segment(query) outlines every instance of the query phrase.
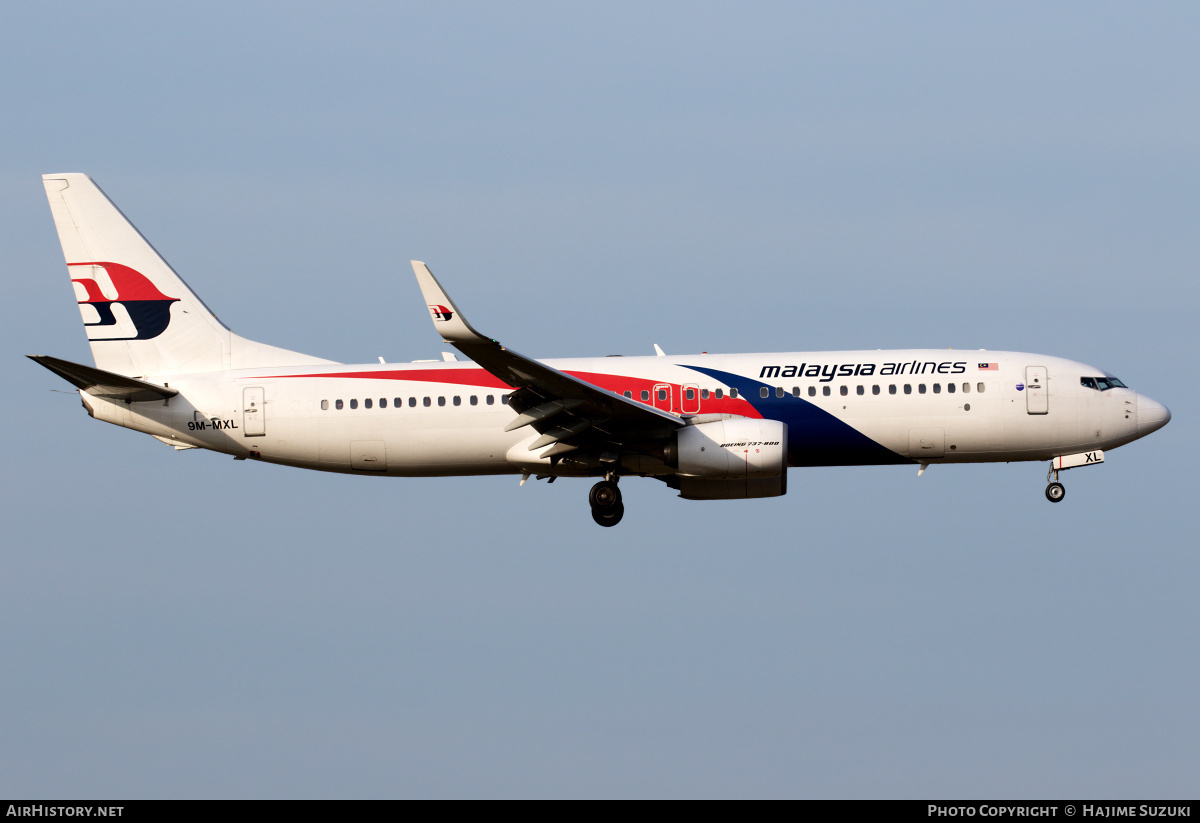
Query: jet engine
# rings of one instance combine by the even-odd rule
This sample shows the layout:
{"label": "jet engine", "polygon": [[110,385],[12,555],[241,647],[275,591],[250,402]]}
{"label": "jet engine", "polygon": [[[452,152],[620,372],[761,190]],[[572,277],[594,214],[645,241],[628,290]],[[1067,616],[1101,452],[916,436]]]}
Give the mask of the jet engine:
{"label": "jet engine", "polygon": [[778,496],[786,494],[787,446],[787,425],[779,421],[748,418],[732,418],[684,427],[678,430],[666,451],[667,464],[676,469],[680,496],[689,499],[737,499]]}

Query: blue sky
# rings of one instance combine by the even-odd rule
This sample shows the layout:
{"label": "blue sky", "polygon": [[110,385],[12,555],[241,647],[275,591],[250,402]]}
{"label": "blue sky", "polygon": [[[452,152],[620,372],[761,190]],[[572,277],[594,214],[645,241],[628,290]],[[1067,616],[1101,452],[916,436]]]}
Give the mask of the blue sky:
{"label": "blue sky", "polygon": [[[1198,12],[1189,4],[907,4],[604,4],[206,4],[199,8],[114,3],[11,6],[0,29],[6,127],[0,131],[0,252],[7,292],[2,515],[7,539],[0,555],[0,794],[51,797],[432,796],[1191,797],[1200,756],[1195,535],[1196,381],[1184,375],[1197,356],[1200,163]],[[430,358],[446,347],[434,335],[407,260],[425,259],[479,328],[534,356],[800,350],[923,346],[1044,352],[1091,362],[1172,407],[1168,428],[1111,454],[1102,468],[1066,473],[1067,500],[1049,505],[1040,464],[947,467],[793,470],[781,500],[685,502],[654,481],[625,482],[626,519],[614,530],[590,522],[584,481],[518,485],[515,477],[412,480],[329,476],[184,452],[88,419],[67,386],[22,356],[89,357],[38,176],[59,170],[90,173],[229,327],[253,339],[347,362]]]}

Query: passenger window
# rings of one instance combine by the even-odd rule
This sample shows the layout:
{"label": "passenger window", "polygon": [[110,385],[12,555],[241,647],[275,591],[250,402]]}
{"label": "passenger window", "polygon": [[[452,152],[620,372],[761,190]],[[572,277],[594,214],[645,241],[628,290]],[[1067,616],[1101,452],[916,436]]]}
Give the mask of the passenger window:
{"label": "passenger window", "polygon": [[338,398],[335,402],[335,407],[338,411],[343,409],[343,400],[339,399]]}
{"label": "passenger window", "polygon": [[350,408],[353,409],[357,409],[358,405],[358,400],[356,399],[351,399],[349,403]]}
{"label": "passenger window", "polygon": [[858,385],[856,391],[859,396],[865,395],[865,387],[862,385]]}
{"label": "passenger window", "polygon": [[986,388],[986,384],[982,382],[977,383],[977,392],[981,393],[985,392]]}
{"label": "passenger window", "polygon": [[950,393],[955,393],[956,389],[956,384],[951,383],[947,385],[947,392]]}
{"label": "passenger window", "polygon": [[432,406],[431,405],[431,398],[427,396],[423,398],[423,406],[428,407]]}
{"label": "passenger window", "polygon": [[723,389],[719,388],[715,390],[715,399],[723,399]]}
{"label": "passenger window", "polygon": [[800,397],[801,392],[800,387],[794,386],[792,390],[792,397]]}
{"label": "passenger window", "polygon": [[822,392],[824,396],[830,396],[831,392],[831,390],[829,386],[825,386],[822,388]]}
{"label": "passenger window", "polygon": [[878,396],[881,390],[879,384],[872,385],[872,394]]}
{"label": "passenger window", "polygon": [[446,403],[446,399],[445,396],[439,396],[437,401],[439,407],[444,407]]}
{"label": "passenger window", "polygon": [[817,390],[815,386],[808,386],[808,396],[812,397],[816,396]]}
{"label": "passenger window", "polygon": [[461,404],[461,396],[454,396],[453,399],[453,405],[456,406],[460,406]]}
{"label": "passenger window", "polygon": [[769,387],[764,386],[760,388],[760,398],[768,398],[770,393]]}
{"label": "passenger window", "polygon": [[897,388],[895,384],[890,384],[889,387],[889,394],[894,396],[897,392]]}
{"label": "passenger window", "polygon": [[470,403],[473,407],[474,406],[478,405],[478,397],[474,395],[473,395],[471,396],[470,397]]}
{"label": "passenger window", "polygon": [[644,403],[649,401],[649,390],[641,390],[641,399]]}
{"label": "passenger window", "polygon": [[785,390],[781,387],[776,387],[776,398],[781,398],[785,396]]}
{"label": "passenger window", "polygon": [[963,393],[970,393],[971,388],[970,383],[962,383],[962,389]]}
{"label": "passenger window", "polygon": [[364,408],[371,409],[373,405],[372,399],[368,398],[364,400]]}
{"label": "passenger window", "polygon": [[696,393],[695,389],[689,388],[685,390],[686,399],[691,400],[696,400]]}
{"label": "passenger window", "polygon": [[911,395],[912,391],[912,387],[911,384],[904,384],[904,394]]}
{"label": "passenger window", "polygon": [[417,404],[417,399],[415,396],[408,399],[408,403],[409,407],[415,407]]}
{"label": "passenger window", "polygon": [[325,399],[321,401],[320,406],[322,410],[328,410],[329,406],[329,400]]}
{"label": "passenger window", "polygon": [[403,398],[397,397],[393,399],[393,406],[396,408],[401,408],[403,405]]}
{"label": "passenger window", "polygon": [[509,405],[510,395],[504,394],[506,395],[501,395],[501,401],[502,405]]}
{"label": "passenger window", "polygon": [[935,383],[932,388],[934,394],[941,394],[941,387],[940,383]]}
{"label": "passenger window", "polygon": [[486,398],[486,404],[489,405],[493,405],[494,403],[494,396],[489,394]]}
{"label": "passenger window", "polygon": [[918,389],[920,394],[925,394],[926,392],[926,385],[924,384],[919,384],[919,385]]}
{"label": "passenger window", "polygon": [[730,388],[730,399],[738,399],[738,388]]}
{"label": "passenger window", "polygon": [[628,399],[632,399],[632,395],[631,391],[626,390],[622,395]]}
{"label": "passenger window", "polygon": [[708,389],[701,389],[701,399],[708,399],[710,393]]}
{"label": "passenger window", "polygon": [[661,388],[658,392],[658,397],[659,401],[666,401],[668,394],[667,390]]}
{"label": "passenger window", "polygon": [[840,396],[848,396],[848,386],[844,385],[840,386]]}
{"label": "passenger window", "polygon": [[387,406],[387,399],[385,398],[380,398],[379,401],[379,407],[382,408],[386,408]]}

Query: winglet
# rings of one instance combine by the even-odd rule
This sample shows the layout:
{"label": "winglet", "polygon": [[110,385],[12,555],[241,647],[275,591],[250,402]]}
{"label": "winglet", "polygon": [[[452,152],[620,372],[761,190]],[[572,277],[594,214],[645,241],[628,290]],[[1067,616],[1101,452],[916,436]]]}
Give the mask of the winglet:
{"label": "winglet", "polygon": [[442,336],[443,340],[448,343],[478,342],[487,340],[472,327],[443,289],[424,262],[413,260],[411,263],[418,282],[431,314],[435,328]]}

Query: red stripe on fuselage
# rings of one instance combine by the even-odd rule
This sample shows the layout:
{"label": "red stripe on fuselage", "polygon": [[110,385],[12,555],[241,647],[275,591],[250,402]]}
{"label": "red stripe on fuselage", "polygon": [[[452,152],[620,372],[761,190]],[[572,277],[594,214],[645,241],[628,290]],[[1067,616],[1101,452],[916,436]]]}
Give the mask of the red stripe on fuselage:
{"label": "red stripe on fuselage", "polygon": [[[512,388],[481,368],[452,369],[375,370],[371,371],[285,375],[278,377],[299,378],[344,378],[389,380],[442,383],[498,389],[508,389]],[[248,379],[270,379],[270,376]]]}
{"label": "red stripe on fuselage", "polygon": [[[255,380],[285,378],[346,378],[438,383],[493,389],[509,390],[514,389],[480,367],[364,371],[265,376],[246,379]],[[670,385],[672,394],[672,412],[679,414],[683,384],[676,384],[663,380],[632,377],[616,374],[566,371],[565,373],[598,387],[619,394],[629,391],[635,401],[654,407],[654,386]],[[719,399],[711,395],[699,401],[699,414],[731,414],[761,419],[762,414],[744,399],[725,397]],[[641,391],[648,392],[649,401],[641,401]]]}
{"label": "red stripe on fuselage", "polygon": [[[665,380],[638,378],[602,373],[576,372],[566,372],[572,376],[618,394],[628,391],[633,395],[633,399],[654,406],[654,386],[670,385],[672,394],[672,412],[679,414],[682,397],[682,384],[675,384]],[[733,414],[756,418],[763,417],[751,404],[742,399],[725,397],[717,399],[710,393],[709,398],[699,400],[699,414]],[[642,391],[649,392],[650,401],[640,401]]]}

